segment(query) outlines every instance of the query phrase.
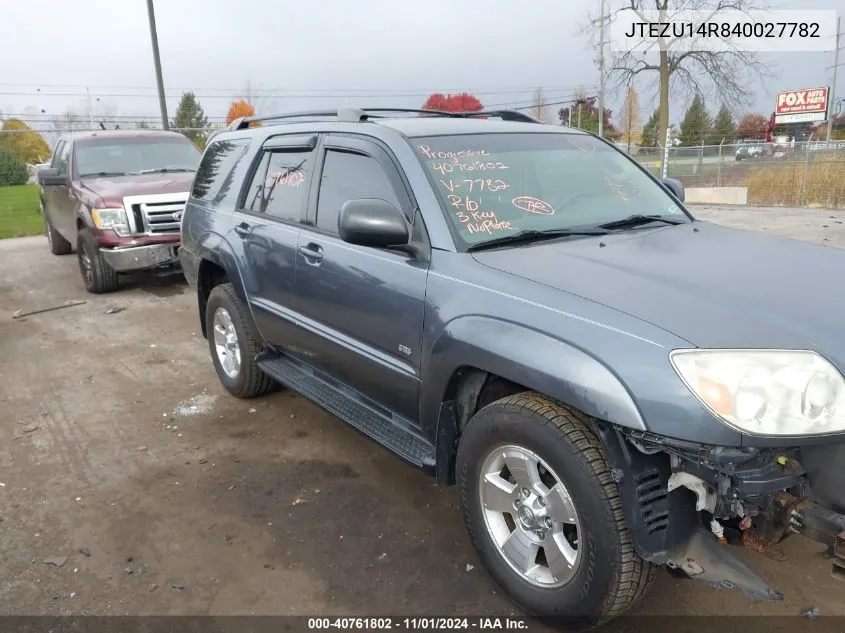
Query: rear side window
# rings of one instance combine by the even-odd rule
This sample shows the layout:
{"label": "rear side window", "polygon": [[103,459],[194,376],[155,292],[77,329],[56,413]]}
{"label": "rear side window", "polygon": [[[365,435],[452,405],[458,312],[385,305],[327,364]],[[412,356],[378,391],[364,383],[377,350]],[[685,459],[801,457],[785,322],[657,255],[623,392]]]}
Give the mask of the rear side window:
{"label": "rear side window", "polygon": [[319,191],[316,224],[318,228],[334,234],[338,233],[338,218],[341,206],[350,199],[375,198],[390,202],[401,209],[401,204],[387,174],[376,159],[362,154],[333,150],[329,150],[326,155]]}
{"label": "rear side window", "polygon": [[299,222],[302,216],[302,211],[308,194],[312,163],[312,152],[299,149],[282,151],[265,151],[263,155],[244,199],[244,209],[254,213],[263,213],[286,221]]}
{"label": "rear side window", "polygon": [[237,196],[238,188],[233,186],[236,182],[236,176],[245,164],[243,159],[249,146],[249,139],[236,139],[214,141],[208,146],[200,162],[194,181],[191,194],[193,198],[213,204],[219,204],[229,199],[233,199]]}

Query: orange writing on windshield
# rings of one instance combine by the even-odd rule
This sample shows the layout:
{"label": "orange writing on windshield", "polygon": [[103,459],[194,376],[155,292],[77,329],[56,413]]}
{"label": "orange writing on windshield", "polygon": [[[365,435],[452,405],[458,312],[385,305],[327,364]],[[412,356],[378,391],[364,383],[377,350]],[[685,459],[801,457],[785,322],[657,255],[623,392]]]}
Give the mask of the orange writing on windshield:
{"label": "orange writing on windshield", "polygon": [[553,208],[546,202],[537,198],[529,196],[519,196],[512,200],[513,205],[523,211],[544,215],[553,215],[555,212]]}

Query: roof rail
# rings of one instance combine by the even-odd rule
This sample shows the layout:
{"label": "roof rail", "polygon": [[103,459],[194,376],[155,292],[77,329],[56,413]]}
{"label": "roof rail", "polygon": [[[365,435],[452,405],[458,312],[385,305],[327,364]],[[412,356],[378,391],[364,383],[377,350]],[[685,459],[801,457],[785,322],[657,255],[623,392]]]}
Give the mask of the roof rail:
{"label": "roof rail", "polygon": [[497,110],[470,112],[454,112],[430,109],[394,108],[356,108],[346,107],[329,110],[304,111],[267,115],[241,117],[234,120],[224,129],[228,131],[246,129],[252,122],[283,120],[317,117],[333,117],[340,121],[353,122],[359,122],[382,117],[376,113],[409,113],[432,116],[438,116],[454,118],[479,118],[496,117],[506,121],[539,123],[541,122],[523,113],[513,110]]}

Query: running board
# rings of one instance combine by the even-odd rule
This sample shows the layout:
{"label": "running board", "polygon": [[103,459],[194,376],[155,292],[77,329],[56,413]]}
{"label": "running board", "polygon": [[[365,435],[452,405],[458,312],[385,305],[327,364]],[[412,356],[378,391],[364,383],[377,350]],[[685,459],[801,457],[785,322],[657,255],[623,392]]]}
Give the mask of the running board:
{"label": "running board", "polygon": [[367,402],[364,396],[303,363],[286,356],[274,356],[258,360],[258,365],[267,374],[280,383],[294,390],[336,416],[363,434],[381,444],[409,463],[433,475],[435,466],[435,447],[415,430],[412,423],[382,408]]}

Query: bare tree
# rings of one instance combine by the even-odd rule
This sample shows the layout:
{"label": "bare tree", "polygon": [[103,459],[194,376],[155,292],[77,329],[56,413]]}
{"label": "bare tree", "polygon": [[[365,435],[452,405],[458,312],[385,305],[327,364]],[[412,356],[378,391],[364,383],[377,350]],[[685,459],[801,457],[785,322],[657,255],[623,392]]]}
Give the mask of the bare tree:
{"label": "bare tree", "polygon": [[73,110],[68,109],[62,114],[53,118],[52,123],[53,128],[58,132],[81,130],[87,129],[90,125],[86,116]]}
{"label": "bare tree", "polygon": [[533,103],[530,110],[530,116],[543,123],[549,123],[551,122],[546,104],[546,99],[542,87],[538,87],[535,92],[533,98]]}
{"label": "bare tree", "polygon": [[627,143],[627,150],[630,155],[632,139],[638,135],[638,131],[640,127],[640,111],[639,96],[637,91],[633,86],[629,86],[625,98],[620,115],[620,122],[623,138]]}
{"label": "bare tree", "polygon": [[251,81],[247,81],[246,85],[237,96],[252,105],[256,114],[266,114],[271,110],[275,108],[275,99],[271,99],[262,89],[253,87]]}
{"label": "bare tree", "polygon": [[[658,144],[663,146],[670,116],[670,87],[687,94],[708,94],[715,90],[724,101],[739,103],[749,103],[754,94],[750,86],[752,78],[763,79],[771,76],[771,66],[761,61],[755,53],[739,49],[709,50],[698,49],[694,46],[673,47],[674,39],[660,39],[658,51],[614,51],[607,73],[610,86],[620,90],[632,84],[634,77],[644,74],[656,78],[659,88],[659,123]],[[614,20],[621,12],[635,12],[638,21],[650,24],[666,23],[679,12],[702,11],[713,20],[728,11],[754,11],[766,9],[766,0],[616,0],[622,6],[611,11],[605,19]],[[593,20],[594,27],[600,23],[600,18]]]}

